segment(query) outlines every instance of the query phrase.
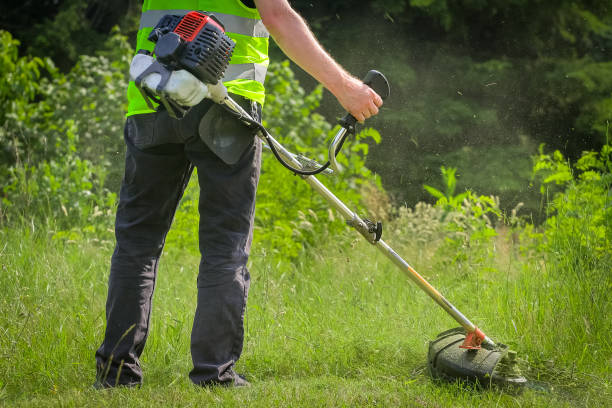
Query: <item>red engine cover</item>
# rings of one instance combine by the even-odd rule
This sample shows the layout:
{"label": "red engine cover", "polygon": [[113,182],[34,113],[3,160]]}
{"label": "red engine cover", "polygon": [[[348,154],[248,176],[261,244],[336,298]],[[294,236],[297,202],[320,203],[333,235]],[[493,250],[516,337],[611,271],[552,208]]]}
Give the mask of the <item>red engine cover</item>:
{"label": "red engine cover", "polygon": [[219,28],[223,32],[225,32],[224,28],[213,19],[208,16],[196,11],[192,11],[185,15],[175,29],[174,32],[178,34],[183,41],[189,42],[193,41],[198,34],[206,24],[212,24]]}

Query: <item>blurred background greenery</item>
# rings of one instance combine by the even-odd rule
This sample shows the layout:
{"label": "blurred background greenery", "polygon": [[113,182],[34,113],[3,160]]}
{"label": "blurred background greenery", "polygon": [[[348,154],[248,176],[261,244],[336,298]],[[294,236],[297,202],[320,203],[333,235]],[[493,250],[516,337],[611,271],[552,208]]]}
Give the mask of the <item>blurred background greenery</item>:
{"label": "blurred background greenery", "polygon": [[[596,0],[569,1],[565,0],[376,0],[372,1],[332,0],[322,3],[303,0],[295,0],[290,3],[305,17],[320,40],[335,58],[357,76],[363,76],[371,68],[379,69],[389,77],[392,93],[380,116],[367,123],[382,133],[382,143],[371,146],[366,165],[381,177],[383,186],[396,203],[411,206],[420,201],[432,200],[422,186],[439,184],[440,165],[458,168],[458,190],[472,189],[481,193],[499,196],[501,208],[508,210],[523,202],[522,212],[540,221],[544,214],[538,193],[531,180],[532,157],[543,142],[548,150],[558,149],[571,160],[577,159],[583,150],[599,150],[605,143],[607,124],[612,113],[612,7],[608,1]],[[20,42],[19,55],[51,60],[60,72],[68,74],[80,64],[84,76],[97,69],[102,76],[105,67],[97,61],[86,67],[82,55],[106,55],[109,70],[115,75],[125,74],[127,63],[116,41],[112,43],[113,33],[122,32],[133,46],[142,1],[117,0],[49,0],[36,2],[5,1],[0,26]],[[118,118],[113,127],[89,131],[92,135],[85,145],[95,144],[91,152],[121,152],[120,122]],[[331,95],[325,91],[318,111],[332,124],[341,111]],[[122,81],[106,84],[118,89],[117,100],[108,100],[106,118],[120,116],[120,102]],[[1,120],[13,91],[23,95],[21,88],[6,91],[11,86],[3,82],[0,92]],[[317,85],[298,68],[292,65],[296,77],[309,93]],[[0,166],[4,168],[15,161],[15,150],[3,142],[4,152]],[[272,60],[284,59],[279,49],[272,45]],[[32,101],[40,99],[40,89],[29,89]],[[83,92],[94,92],[85,79],[81,79]],[[40,65],[42,77],[48,77],[49,67]],[[110,176],[114,190],[120,176]],[[94,106],[84,109],[101,117]]]}

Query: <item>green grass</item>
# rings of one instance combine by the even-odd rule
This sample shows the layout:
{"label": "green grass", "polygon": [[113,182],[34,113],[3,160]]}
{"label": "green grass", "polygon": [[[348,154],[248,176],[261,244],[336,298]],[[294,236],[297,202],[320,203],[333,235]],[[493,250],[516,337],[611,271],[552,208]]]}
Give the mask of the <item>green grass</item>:
{"label": "green grass", "polygon": [[[608,316],[596,321],[590,312],[583,310],[564,281],[542,258],[520,258],[509,243],[501,238],[485,247],[465,249],[461,258],[448,247],[405,245],[396,248],[461,310],[495,339],[511,345],[521,355],[526,375],[539,385],[517,397],[494,391],[479,391],[457,384],[435,383],[426,373],[427,342],[439,332],[458,325],[373,248],[349,231],[335,243],[311,250],[293,264],[275,265],[257,248],[250,260],[252,283],[247,313],[245,348],[236,370],[245,373],[254,386],[248,389],[201,389],[191,385],[187,376],[190,369],[189,337],[195,305],[198,257],[171,247],[162,259],[154,301],[151,332],[142,362],[146,380],[141,389],[93,390],[95,351],[103,337],[107,273],[113,243],[82,240],[76,242],[53,240],[48,232],[31,227],[0,232],[0,405],[13,406],[373,406],[453,407],[460,406],[608,406],[612,404],[611,373],[612,357]],[[588,331],[589,344],[583,341]]]}

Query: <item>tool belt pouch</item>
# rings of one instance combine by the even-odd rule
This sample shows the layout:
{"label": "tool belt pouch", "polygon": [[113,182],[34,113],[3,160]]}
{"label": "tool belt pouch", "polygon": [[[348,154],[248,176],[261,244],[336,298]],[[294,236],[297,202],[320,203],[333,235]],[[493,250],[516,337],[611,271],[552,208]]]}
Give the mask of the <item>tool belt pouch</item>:
{"label": "tool belt pouch", "polygon": [[[217,104],[213,104],[200,121],[198,130],[200,137],[213,153],[214,153],[227,164],[232,165],[238,162],[246,150],[252,146],[256,135],[256,131],[238,119],[230,113],[222,106]],[[261,121],[261,105],[244,99],[238,101],[245,110],[250,111],[252,117],[259,122]]]}

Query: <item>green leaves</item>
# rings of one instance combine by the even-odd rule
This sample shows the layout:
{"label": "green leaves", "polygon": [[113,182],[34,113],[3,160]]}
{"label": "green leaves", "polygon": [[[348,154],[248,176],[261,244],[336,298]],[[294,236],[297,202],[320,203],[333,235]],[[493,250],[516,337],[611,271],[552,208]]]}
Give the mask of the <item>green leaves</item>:
{"label": "green leaves", "polygon": [[435,198],[439,200],[443,199],[447,199],[446,198],[443,193],[439,190],[433,187],[428,185],[423,185],[424,189],[428,192]]}
{"label": "green leaves", "polygon": [[443,181],[445,188],[445,193],[429,185],[424,185],[425,190],[430,193],[433,197],[438,199],[436,205],[443,207],[448,207],[448,209],[459,209],[463,200],[469,195],[466,193],[462,193],[456,196],[454,195],[457,182],[456,174],[457,168],[447,168],[442,165],[441,172]]}
{"label": "green leaves", "polygon": [[114,206],[115,198],[105,187],[109,174],[118,181],[122,166],[111,166],[109,161],[123,150],[121,132],[125,107],[126,67],[131,49],[117,31],[108,44],[113,49],[106,54],[113,57],[115,64],[103,55],[94,57],[82,56],[76,66],[67,74],[59,73],[49,60],[17,56],[17,41],[12,40],[9,33],[1,32],[0,63],[7,69],[0,72],[0,138],[3,154],[0,158],[0,190],[3,197],[0,219],[17,219],[24,217],[56,218],[58,227],[69,228],[76,224],[89,223],[95,227],[105,225]]}
{"label": "green leaves", "polygon": [[478,242],[486,242],[497,235],[492,220],[501,217],[501,211],[499,207],[499,198],[492,196],[476,195],[470,190],[454,195],[457,183],[456,168],[447,168],[442,166],[441,171],[444,187],[444,192],[434,187],[427,185],[422,186],[427,192],[437,199],[435,207],[443,211],[439,221],[443,221],[445,226],[449,233],[447,240],[447,246],[463,246]]}
{"label": "green leaves", "polygon": [[540,188],[541,193],[545,193],[547,184],[564,185],[573,179],[572,170],[568,161],[563,156],[560,151],[556,150],[552,155],[544,153],[544,145],[542,144],[539,149],[539,155],[533,159],[535,160],[532,179],[539,179],[542,184]]}
{"label": "green leaves", "polygon": [[[612,197],[610,193],[612,186],[612,146],[608,143],[598,152],[584,152],[579,160],[572,165],[558,150],[551,154],[545,154],[541,146],[539,156],[535,157],[534,173],[535,177],[541,179],[543,184],[542,191],[548,217],[541,229],[542,233],[530,236],[535,248],[547,261],[546,266],[562,278],[561,283],[571,295],[569,301],[581,311],[594,327],[587,329],[586,336],[590,336],[589,330],[604,329],[610,323],[606,313],[610,308],[610,296],[612,261],[610,249],[612,245]],[[577,333],[585,329],[578,327]]]}
{"label": "green leaves", "polygon": [[40,91],[40,78],[43,71],[51,74],[55,74],[55,69],[50,60],[45,60],[35,57],[18,57],[18,51],[19,41],[13,38],[10,33],[0,30],[0,123],[4,122],[7,114],[9,114],[13,111],[20,111],[20,105],[29,103],[35,99]]}
{"label": "green leaves", "polygon": [[[550,217],[546,222],[549,227],[547,231],[549,238],[559,239],[562,234],[585,234],[585,239],[595,239],[598,248],[602,250],[609,246],[609,241],[612,237],[612,207],[609,203],[609,192],[612,185],[612,148],[611,144],[605,144],[600,152],[583,152],[582,156],[575,164],[576,172],[568,161],[559,151],[555,151],[552,156],[543,152],[543,146],[540,147],[540,154],[535,158],[534,171],[534,177],[542,182],[541,192],[548,198],[547,211]],[[554,190],[554,194],[550,197],[548,188],[550,184],[563,186],[563,190]]]}

